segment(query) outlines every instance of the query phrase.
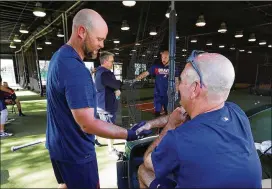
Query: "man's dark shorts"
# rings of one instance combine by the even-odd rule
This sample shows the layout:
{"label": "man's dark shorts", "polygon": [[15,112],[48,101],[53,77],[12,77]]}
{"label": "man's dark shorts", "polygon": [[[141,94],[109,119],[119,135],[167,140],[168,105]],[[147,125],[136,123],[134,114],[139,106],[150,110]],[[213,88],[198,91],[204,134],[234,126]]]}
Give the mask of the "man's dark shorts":
{"label": "man's dark shorts", "polygon": [[57,182],[60,184],[66,184],[67,188],[73,188],[88,189],[93,188],[91,189],[96,189],[100,188],[98,171],[97,160],[95,159],[89,162],[80,164],[76,164],[63,162],[51,159],[51,161]]}

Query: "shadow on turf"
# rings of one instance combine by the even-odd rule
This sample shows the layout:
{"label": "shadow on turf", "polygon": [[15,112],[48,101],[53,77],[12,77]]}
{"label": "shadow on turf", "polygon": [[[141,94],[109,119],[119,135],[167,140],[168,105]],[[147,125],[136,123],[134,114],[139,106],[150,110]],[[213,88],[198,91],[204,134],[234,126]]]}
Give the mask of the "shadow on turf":
{"label": "shadow on turf", "polygon": [[10,182],[8,181],[9,177],[9,171],[7,170],[1,170],[1,185]]}

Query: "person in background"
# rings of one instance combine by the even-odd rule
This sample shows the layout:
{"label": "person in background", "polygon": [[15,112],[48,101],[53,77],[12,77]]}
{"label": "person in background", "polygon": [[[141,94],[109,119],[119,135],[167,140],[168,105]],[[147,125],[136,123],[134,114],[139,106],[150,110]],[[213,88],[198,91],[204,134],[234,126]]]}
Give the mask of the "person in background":
{"label": "person in background", "polygon": [[11,94],[6,92],[4,93],[4,97],[7,103],[10,104],[10,100],[12,104],[13,103],[17,103],[16,104],[19,114],[19,116],[25,116],[25,115],[22,111],[20,100],[17,97],[14,90],[11,88],[9,86],[7,82],[3,82],[3,86],[7,88],[13,92],[13,94]]}
{"label": "person in background", "polygon": [[[100,58],[99,56],[101,66],[100,66],[96,69],[95,76],[95,84],[97,92],[97,112],[100,120],[107,121],[107,122],[115,124],[117,110],[118,108],[118,99],[120,98],[121,92],[120,90],[121,86],[121,81],[116,79],[115,75],[114,74],[111,70],[113,68],[114,58],[114,54],[106,51],[100,53]],[[114,155],[118,157],[118,152],[113,146],[113,139],[108,139],[108,151],[110,155]]]}

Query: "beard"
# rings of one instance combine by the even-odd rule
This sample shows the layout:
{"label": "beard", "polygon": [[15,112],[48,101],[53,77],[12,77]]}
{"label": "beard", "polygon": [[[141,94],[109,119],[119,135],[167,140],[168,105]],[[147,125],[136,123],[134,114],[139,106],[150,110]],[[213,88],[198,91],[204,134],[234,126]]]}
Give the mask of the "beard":
{"label": "beard", "polygon": [[93,51],[89,50],[89,48],[87,46],[86,40],[83,45],[83,51],[84,55],[86,58],[95,59],[97,58],[98,54],[96,51]]}

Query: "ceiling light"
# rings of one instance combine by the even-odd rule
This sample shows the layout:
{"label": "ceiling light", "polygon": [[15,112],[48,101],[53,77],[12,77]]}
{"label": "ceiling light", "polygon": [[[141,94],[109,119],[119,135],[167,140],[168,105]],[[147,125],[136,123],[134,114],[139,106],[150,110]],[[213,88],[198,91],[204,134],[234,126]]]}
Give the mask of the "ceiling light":
{"label": "ceiling light", "polygon": [[251,42],[255,42],[256,40],[255,34],[253,33],[252,33],[249,38],[248,41]]}
{"label": "ceiling light", "polygon": [[136,52],[136,49],[133,49],[130,51],[135,52]]}
{"label": "ceiling light", "polygon": [[260,40],[259,45],[265,45],[266,43],[266,41],[264,40]]}
{"label": "ceiling light", "polygon": [[246,51],[243,49],[238,50],[241,52],[242,52]]}
{"label": "ceiling light", "polygon": [[235,50],[235,47],[233,46],[229,48],[231,49],[229,50]]}
{"label": "ceiling light", "polygon": [[204,18],[204,16],[202,15],[200,15],[197,20],[196,25],[196,26],[201,27],[205,26],[206,24]]}
{"label": "ceiling light", "polygon": [[212,46],[212,42],[211,41],[207,41],[206,45],[208,46]]}
{"label": "ceiling light", "polygon": [[136,46],[140,46],[142,44],[138,43],[135,43]]}
{"label": "ceiling light", "polygon": [[132,56],[131,52],[129,55]]}
{"label": "ceiling light", "polygon": [[145,54],[141,55],[144,57],[145,57]]}
{"label": "ceiling light", "polygon": [[157,55],[154,55],[154,58],[157,58]]}
{"label": "ceiling light", "polygon": [[16,42],[21,42],[21,38],[20,40],[18,36],[17,33],[14,37],[13,41]]}
{"label": "ceiling light", "polygon": [[119,55],[119,52],[115,52],[116,55]]}
{"label": "ceiling light", "polygon": [[222,45],[219,45],[219,48],[224,48],[226,46]]}
{"label": "ceiling light", "polygon": [[218,30],[219,33],[223,33],[227,32],[227,28],[225,22],[222,22],[219,29]]}
{"label": "ceiling light", "polygon": [[272,45],[270,44],[267,46],[270,48],[272,48]]}
{"label": "ceiling light", "polygon": [[191,43],[197,43],[197,39],[196,38],[192,38],[191,41]]}
{"label": "ceiling light", "polygon": [[119,48],[116,47],[113,49],[119,51]]}
{"label": "ceiling light", "polygon": [[45,40],[45,44],[47,45],[51,45],[52,44],[50,40],[47,38]]}
{"label": "ceiling light", "polygon": [[59,29],[57,35],[57,37],[64,37],[64,35],[61,29]]}
{"label": "ceiling light", "polygon": [[21,33],[29,33],[29,32],[26,28],[25,24],[21,24],[19,31]]}
{"label": "ceiling light", "polygon": [[186,49],[182,49],[183,53],[184,52],[188,51]]}
{"label": "ceiling light", "polygon": [[248,51],[249,54],[253,53],[251,52],[253,51]]}
{"label": "ceiling light", "polygon": [[119,44],[120,42],[120,40],[116,39],[113,41],[115,44]]}
{"label": "ceiling light", "polygon": [[177,32],[176,33],[176,39],[179,39],[180,38]]}
{"label": "ceiling light", "polygon": [[243,32],[241,31],[237,31],[235,35],[235,38],[239,38],[243,37]]}
{"label": "ceiling light", "polygon": [[130,29],[130,28],[126,20],[125,19],[122,23],[121,30],[122,30],[126,31]]}
{"label": "ceiling light", "polygon": [[157,35],[156,29],[153,27],[152,27],[149,34],[152,36]]}
{"label": "ceiling light", "polygon": [[187,55],[185,54],[181,55],[184,57]]}
{"label": "ceiling light", "polygon": [[[170,15],[171,8],[169,8],[166,13],[165,15],[168,19]],[[177,12],[175,15],[177,16]]]}
{"label": "ceiling light", "polygon": [[46,16],[46,14],[43,8],[42,9],[42,5],[39,1],[38,3],[37,1],[36,6],[33,11],[33,14],[38,17],[42,17]]}
{"label": "ceiling light", "polygon": [[16,48],[16,47],[14,43],[15,42],[11,42],[9,47],[12,48]]}
{"label": "ceiling light", "polygon": [[42,50],[43,49],[39,44],[37,47],[37,50]]}
{"label": "ceiling light", "polygon": [[122,1],[123,5],[126,6],[131,7],[135,5],[136,3],[136,1]]}

